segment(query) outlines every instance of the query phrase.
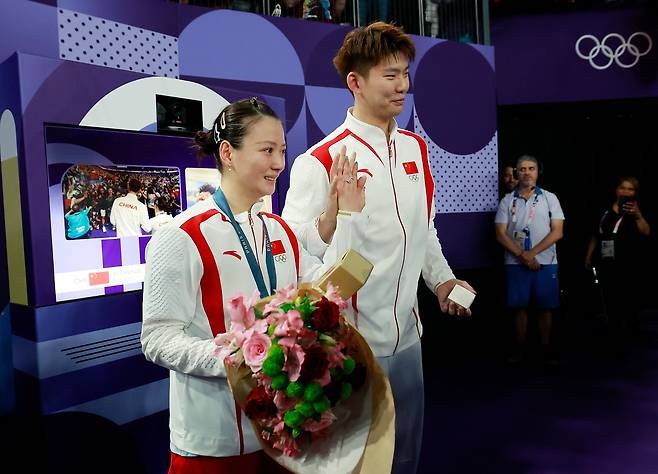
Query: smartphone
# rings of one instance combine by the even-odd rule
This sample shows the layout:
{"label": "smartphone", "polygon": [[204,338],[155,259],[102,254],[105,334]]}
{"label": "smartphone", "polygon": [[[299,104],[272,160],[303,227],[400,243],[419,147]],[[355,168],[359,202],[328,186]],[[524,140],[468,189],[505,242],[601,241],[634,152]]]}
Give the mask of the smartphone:
{"label": "smartphone", "polygon": [[635,198],[626,196],[621,196],[618,201],[619,211],[620,213],[624,213],[624,205],[635,201]]}

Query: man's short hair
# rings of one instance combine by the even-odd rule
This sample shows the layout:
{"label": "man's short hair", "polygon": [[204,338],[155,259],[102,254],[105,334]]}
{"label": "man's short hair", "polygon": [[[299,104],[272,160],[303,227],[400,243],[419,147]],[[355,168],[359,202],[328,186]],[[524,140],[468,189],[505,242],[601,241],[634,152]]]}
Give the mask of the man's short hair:
{"label": "man's short hair", "polygon": [[338,72],[346,83],[349,72],[356,72],[362,76],[366,77],[370,69],[391,56],[403,55],[410,61],[415,60],[415,47],[410,37],[399,27],[392,24],[379,21],[350,31],[346,36],[342,45],[333,60],[334,65]]}
{"label": "man's short hair", "polygon": [[539,160],[535,157],[530,155],[521,155],[517,160],[516,165],[516,169],[518,169],[520,165],[521,162],[526,161],[534,162],[537,169],[538,171],[540,167]]}
{"label": "man's short hair", "polygon": [[142,183],[138,179],[132,178],[130,178],[128,184],[128,190],[135,193],[139,192],[142,188]]}

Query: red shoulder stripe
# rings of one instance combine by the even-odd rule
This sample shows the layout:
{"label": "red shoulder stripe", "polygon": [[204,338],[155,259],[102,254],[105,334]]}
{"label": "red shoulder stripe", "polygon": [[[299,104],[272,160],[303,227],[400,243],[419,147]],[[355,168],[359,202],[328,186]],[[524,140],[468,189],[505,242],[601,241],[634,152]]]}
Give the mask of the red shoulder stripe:
{"label": "red shoulder stripe", "polygon": [[333,159],[329,152],[329,148],[336,143],[342,140],[347,136],[351,136],[365,146],[376,156],[379,161],[383,164],[383,160],[377,153],[372,146],[363,139],[348,129],[345,129],[344,131],[332,139],[320,145],[310,152],[310,154],[319,160],[323,165],[329,177],[331,167]]}
{"label": "red shoulder stripe", "polygon": [[320,145],[313,150],[310,154],[319,160],[323,165],[327,173],[327,177],[329,177],[332,164],[333,160],[329,152],[329,148],[334,144],[340,141],[350,134],[350,131],[346,129],[340,134],[327,142]]}
{"label": "red shoulder stripe", "polygon": [[427,210],[428,218],[428,225],[431,225],[431,208],[434,190],[434,184],[430,170],[428,154],[427,145],[422,137],[414,133],[405,130],[399,129],[398,132],[413,138],[418,142],[421,153],[421,155],[426,193]]}
{"label": "red shoulder stripe", "polygon": [[200,229],[201,224],[210,218],[219,213],[216,209],[212,209],[193,217],[181,225],[181,229],[190,236],[198,250],[202,261],[203,269],[203,273],[200,284],[202,296],[202,304],[209,321],[213,336],[226,332],[224,317],[223,300],[222,290],[219,271],[216,261],[208,243]]}

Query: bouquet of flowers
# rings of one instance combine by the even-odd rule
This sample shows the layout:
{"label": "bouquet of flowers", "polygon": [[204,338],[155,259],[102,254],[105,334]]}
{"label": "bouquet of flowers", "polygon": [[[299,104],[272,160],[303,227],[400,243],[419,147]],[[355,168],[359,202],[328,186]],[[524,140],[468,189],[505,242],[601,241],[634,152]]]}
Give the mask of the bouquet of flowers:
{"label": "bouquet of flowers", "polygon": [[[379,463],[392,457],[394,438],[394,410],[388,382],[376,363],[366,342],[341,312],[348,305],[340,296],[336,288],[329,284],[326,292],[310,287],[295,288],[291,286],[277,291],[273,296],[259,300],[257,291],[249,300],[240,294],[230,300],[231,327],[229,332],[216,336],[217,355],[224,360],[230,385],[236,400],[251,421],[265,451],[292,472],[354,472],[370,458]],[[377,445],[376,453],[366,456],[368,444]]]}

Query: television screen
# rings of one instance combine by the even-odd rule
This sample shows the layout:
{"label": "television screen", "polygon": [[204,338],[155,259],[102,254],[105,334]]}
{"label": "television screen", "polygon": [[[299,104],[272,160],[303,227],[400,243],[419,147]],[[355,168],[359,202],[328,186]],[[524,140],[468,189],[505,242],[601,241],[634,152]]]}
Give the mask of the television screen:
{"label": "television screen", "polygon": [[143,289],[146,245],[161,223],[165,222],[187,207],[185,173],[194,175],[196,170],[212,170],[214,164],[211,158],[197,159],[190,137],[161,135],[152,133],[47,124],[45,128],[49,186],[49,203],[55,294],[55,301],[62,301]]}
{"label": "television screen", "polygon": [[[47,124],[45,129],[49,190],[49,207],[53,262],[55,301],[63,301],[143,289],[145,267],[145,249],[152,235],[158,228],[183,210],[212,195],[220,183],[220,176],[211,157],[197,158],[191,137],[88,127]],[[272,212],[272,198],[265,195],[263,210]]]}
{"label": "television screen", "polygon": [[203,129],[202,102],[197,100],[161,95],[156,94],[156,103],[157,131],[160,133],[192,135],[198,130]]}

